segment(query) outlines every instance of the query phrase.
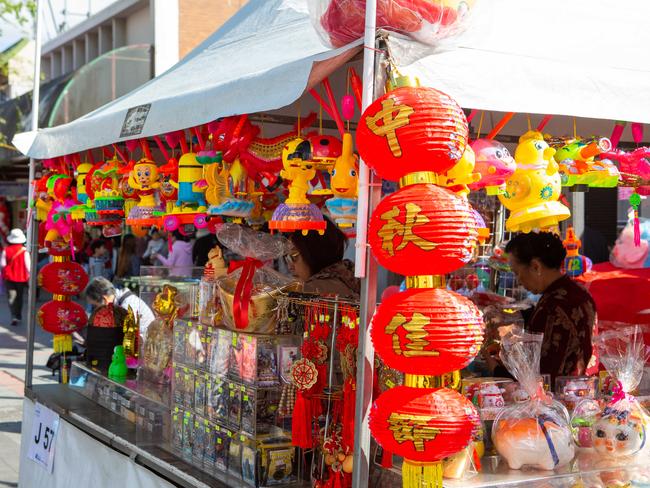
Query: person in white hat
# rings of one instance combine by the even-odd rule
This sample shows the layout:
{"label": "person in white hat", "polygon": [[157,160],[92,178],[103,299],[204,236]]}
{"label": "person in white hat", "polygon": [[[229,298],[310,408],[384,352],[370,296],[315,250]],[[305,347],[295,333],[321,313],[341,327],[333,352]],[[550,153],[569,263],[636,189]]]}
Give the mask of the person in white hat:
{"label": "person in white hat", "polygon": [[22,319],[22,309],[24,292],[28,285],[31,262],[29,254],[25,247],[26,238],[24,233],[21,229],[13,228],[7,238],[8,246],[6,246],[0,255],[0,268],[2,271],[2,276],[5,282],[10,310],[12,315],[11,325],[16,326]]}

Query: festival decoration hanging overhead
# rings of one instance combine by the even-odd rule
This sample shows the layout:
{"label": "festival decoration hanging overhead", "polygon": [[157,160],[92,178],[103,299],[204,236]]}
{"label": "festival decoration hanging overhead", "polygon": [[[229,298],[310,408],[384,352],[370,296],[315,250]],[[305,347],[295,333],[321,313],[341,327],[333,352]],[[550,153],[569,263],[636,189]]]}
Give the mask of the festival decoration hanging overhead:
{"label": "festival decoration hanging overhead", "polygon": [[364,111],[357,128],[357,145],[362,159],[383,179],[397,181],[406,174],[424,171],[442,173],[452,168],[461,158],[467,144],[468,130],[467,123],[464,113],[457,103],[447,95],[432,88],[405,86],[389,92],[376,100]]}
{"label": "festival decoration hanging overhead", "polygon": [[514,159],[504,145],[497,141],[489,139],[477,139],[470,144],[475,154],[475,171],[481,175],[480,180],[469,185],[470,189],[475,190],[485,188],[488,195],[497,195],[505,192],[505,182],[514,172],[516,168],[516,164]]}
{"label": "festival decoration hanging overhead", "polygon": [[591,270],[592,262],[589,258],[580,254],[581,240],[578,239],[572,226],[567,227],[565,239],[563,240],[563,244],[567,252],[563,267],[566,274],[571,277],[577,277]]}
{"label": "festival decoration hanging overhead", "polygon": [[499,195],[499,200],[511,212],[506,224],[507,230],[513,232],[529,232],[535,229],[546,230],[556,228],[559,222],[570,217],[570,210],[559,202],[561,183],[557,163],[552,159],[556,151],[544,141],[541,133],[534,131],[529,131],[520,137],[515,153],[515,159],[517,163],[517,169],[507,180],[505,193]]}
{"label": "festival decoration hanging overhead", "polygon": [[479,351],[483,341],[483,322],[481,313],[469,299],[443,288],[433,288],[421,289],[415,288],[396,294],[383,301],[373,318],[371,332],[375,350],[387,366],[409,374],[420,375],[442,375],[450,371],[463,369]]}
{"label": "festival decoration hanging overhead", "polygon": [[469,262],[478,237],[475,217],[467,200],[456,195],[447,190],[431,184],[417,184],[404,187],[382,200],[371,217],[368,234],[369,243],[378,262],[391,271],[409,276],[417,275],[446,274],[463,266]]}

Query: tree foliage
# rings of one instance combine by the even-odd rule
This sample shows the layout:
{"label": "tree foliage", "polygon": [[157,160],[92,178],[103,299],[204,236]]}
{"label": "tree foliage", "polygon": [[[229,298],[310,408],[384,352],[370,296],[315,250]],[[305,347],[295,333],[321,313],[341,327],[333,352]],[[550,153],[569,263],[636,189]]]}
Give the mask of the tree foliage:
{"label": "tree foliage", "polygon": [[0,0],[0,18],[10,23],[20,25],[18,26],[23,26],[30,22],[34,17],[36,10],[36,0]]}

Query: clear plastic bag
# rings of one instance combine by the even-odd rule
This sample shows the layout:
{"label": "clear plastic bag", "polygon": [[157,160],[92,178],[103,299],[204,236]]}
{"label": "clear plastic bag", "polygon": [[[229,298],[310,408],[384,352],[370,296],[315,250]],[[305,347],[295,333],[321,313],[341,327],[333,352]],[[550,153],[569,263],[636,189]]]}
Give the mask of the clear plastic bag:
{"label": "clear plastic bag", "polygon": [[594,340],[599,353],[601,362],[610,374],[617,382],[613,389],[613,394],[603,409],[590,419],[591,423],[592,442],[596,452],[607,457],[624,457],[631,456],[642,450],[648,451],[648,430],[650,426],[650,415],[631,393],[637,388],[642,378],[646,361],[650,358],[650,347],[644,343],[644,327],[636,325],[602,333]]}
{"label": "clear plastic bag", "polygon": [[504,327],[501,339],[501,359],[509,371],[518,381],[529,397],[527,400],[507,407],[498,414],[492,427],[492,440],[498,452],[507,462],[511,469],[519,469],[526,466],[547,470],[551,470],[569,463],[575,454],[568,412],[562,404],[553,400],[544,390],[539,368],[543,335],[527,333],[517,327]]}
{"label": "clear plastic bag", "polygon": [[235,224],[224,224],[217,232],[217,237],[221,243],[245,259],[230,265],[231,272],[217,280],[223,313],[223,321],[226,326],[234,330],[256,333],[273,333],[275,328],[275,310],[277,306],[277,298],[285,291],[296,290],[300,287],[299,282],[276,271],[263,263],[277,259],[289,252],[290,246],[286,239],[280,236],[275,236]]}
{"label": "clear plastic bag", "polygon": [[[474,8],[475,0],[377,0],[377,27],[405,34],[421,42],[431,45],[442,39],[455,35],[466,28],[471,12]],[[308,4],[312,23],[323,40],[328,45],[340,47],[363,37],[365,22],[365,0],[309,0]]]}

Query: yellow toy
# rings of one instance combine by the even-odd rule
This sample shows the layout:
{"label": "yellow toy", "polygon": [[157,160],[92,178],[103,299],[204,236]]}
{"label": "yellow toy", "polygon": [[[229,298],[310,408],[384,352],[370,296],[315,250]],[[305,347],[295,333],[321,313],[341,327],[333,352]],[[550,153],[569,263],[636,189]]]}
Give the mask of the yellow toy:
{"label": "yellow toy", "polygon": [[300,138],[295,138],[284,146],[282,153],[283,168],[280,173],[281,177],[289,182],[289,196],[285,202],[277,207],[269,223],[269,229],[284,232],[292,232],[299,229],[305,234],[310,230],[317,230],[321,235],[325,231],[326,223],[319,208],[308,200],[307,195],[309,188],[309,183],[316,175],[315,163],[311,160],[312,154],[310,141]]}
{"label": "yellow toy", "polygon": [[467,198],[470,191],[468,185],[478,182],[481,178],[481,174],[474,172],[475,164],[475,153],[471,147],[467,145],[461,158],[450,170],[438,176],[438,182],[439,186],[446,187],[460,196]]}
{"label": "yellow toy", "polygon": [[86,189],[86,177],[93,165],[89,163],[83,163],[78,166],[76,170],[77,174],[76,178],[77,188],[77,197],[78,201],[82,204],[86,204],[88,201],[88,195]]}
{"label": "yellow toy", "polygon": [[194,152],[183,154],[178,162],[178,181],[170,180],[171,185],[175,187],[178,191],[176,206],[180,208],[184,205],[191,204],[199,207],[197,211],[205,211],[207,206],[205,199],[205,195],[206,187],[204,177],[204,165],[200,164]]}
{"label": "yellow toy", "polygon": [[291,182],[289,186],[289,196],[285,203],[290,204],[297,204],[308,205],[310,203],[306,195],[309,189],[309,181],[313,179],[316,175],[314,164],[309,161],[311,154],[310,146],[309,142],[301,138],[296,138],[288,143],[283,149],[282,154],[283,168],[279,174],[282,178]]}
{"label": "yellow toy", "polygon": [[160,176],[158,168],[154,162],[148,159],[143,158],[134,165],[132,170],[129,174],[128,181],[128,185],[138,192],[139,201],[129,212],[126,222],[127,225],[132,226],[133,233],[140,236],[146,233],[146,228],[158,224],[158,218],[153,214],[158,209],[155,195],[155,191],[161,187]]}
{"label": "yellow toy", "polygon": [[500,201],[511,212],[506,224],[506,229],[511,232],[529,232],[535,229],[546,230],[557,226],[559,222],[570,217],[570,210],[558,201],[561,189],[561,180],[558,171],[558,165],[553,159],[555,152],[543,139],[542,134],[536,131],[529,131],[520,137],[515,153],[515,159],[517,163],[517,170],[506,180],[506,192],[499,196]]}
{"label": "yellow toy", "polygon": [[331,177],[330,182],[330,192],[334,197],[326,201],[326,207],[337,224],[341,227],[353,227],[356,217],[358,202],[357,196],[358,192],[358,171],[359,167],[358,158],[353,151],[353,142],[351,133],[344,133],[343,138],[343,146],[341,155],[335,161],[334,166],[330,173]]}

